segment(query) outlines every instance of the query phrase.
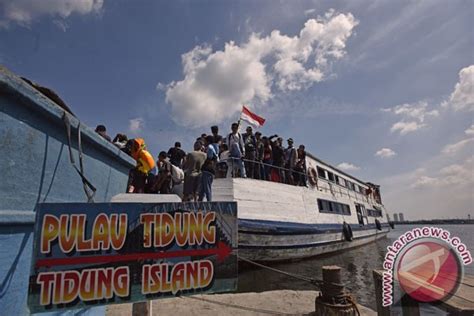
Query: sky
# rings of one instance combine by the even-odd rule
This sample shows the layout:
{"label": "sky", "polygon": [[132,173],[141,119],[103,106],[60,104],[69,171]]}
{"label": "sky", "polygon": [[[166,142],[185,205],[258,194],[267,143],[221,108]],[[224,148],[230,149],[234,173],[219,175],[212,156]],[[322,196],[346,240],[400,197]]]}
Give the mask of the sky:
{"label": "sky", "polygon": [[231,122],[238,120],[243,103],[267,120],[261,130],[264,135],[277,134],[305,145],[309,152],[363,180],[380,184],[384,203],[389,213],[403,212],[408,219],[429,218],[466,218],[469,213],[474,218],[474,33],[471,20],[474,10],[473,1],[390,1],[362,0],[340,1],[218,1],[28,0],[0,0],[0,63],[16,73],[55,90],[87,126],[105,124],[111,137],[120,132],[132,137],[143,137],[154,157],[180,140],[187,151],[198,135],[210,132],[210,125],[218,124],[222,134],[227,134]]}

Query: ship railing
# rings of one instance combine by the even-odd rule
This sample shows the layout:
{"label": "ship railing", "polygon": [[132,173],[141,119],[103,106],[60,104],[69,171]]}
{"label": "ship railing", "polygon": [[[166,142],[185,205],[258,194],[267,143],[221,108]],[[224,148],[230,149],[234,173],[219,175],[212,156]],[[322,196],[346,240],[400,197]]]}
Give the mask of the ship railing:
{"label": "ship railing", "polygon": [[[306,172],[306,166],[303,167],[303,172],[297,170],[266,163],[262,161],[243,158],[236,158],[230,157],[220,162],[225,162],[227,165],[227,169],[223,173],[218,171],[215,178],[241,178],[245,174],[247,179],[248,178],[267,181],[273,181],[271,178],[271,174],[272,170],[277,170],[278,177],[280,183],[290,184],[287,178],[290,173],[293,177],[293,185],[308,186],[308,175]],[[334,195],[338,194],[342,196],[345,195],[352,199],[369,203],[374,203],[378,204],[375,198],[369,195],[359,192],[352,191],[346,188],[341,188],[339,185],[332,183],[326,179],[317,177],[318,184],[317,189],[328,192]],[[248,169],[253,170],[255,174],[251,175],[246,174]],[[248,164],[254,164],[250,168]],[[323,185],[325,183],[328,185]]]}
{"label": "ship railing", "polygon": [[[272,170],[276,170],[278,173],[279,182],[290,184],[287,180],[288,175],[292,175],[295,185],[307,186],[307,177],[306,168],[303,166],[303,172],[297,170],[266,163],[262,161],[242,158],[236,158],[230,157],[220,162],[225,162],[227,165],[227,169],[224,174],[218,171],[216,177],[219,178],[225,178],[229,177],[234,178],[244,178],[242,177],[249,178],[267,181],[272,181],[271,176]],[[246,174],[248,169],[253,171],[253,175]]]}

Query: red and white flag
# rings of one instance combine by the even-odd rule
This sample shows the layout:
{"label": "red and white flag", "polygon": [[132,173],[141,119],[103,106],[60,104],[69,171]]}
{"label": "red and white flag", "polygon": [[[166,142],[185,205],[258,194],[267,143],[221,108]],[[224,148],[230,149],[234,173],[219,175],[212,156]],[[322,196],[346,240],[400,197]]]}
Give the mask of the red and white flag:
{"label": "red and white flag", "polygon": [[240,118],[242,120],[244,120],[250,124],[255,126],[256,127],[260,127],[264,125],[265,119],[251,112],[247,107],[243,106],[242,108],[242,112]]}

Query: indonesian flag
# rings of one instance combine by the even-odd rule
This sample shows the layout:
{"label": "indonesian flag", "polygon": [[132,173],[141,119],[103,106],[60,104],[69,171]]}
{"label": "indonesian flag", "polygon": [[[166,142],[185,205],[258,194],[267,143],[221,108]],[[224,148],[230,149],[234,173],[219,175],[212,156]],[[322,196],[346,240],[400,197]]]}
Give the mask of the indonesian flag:
{"label": "indonesian flag", "polygon": [[256,127],[260,127],[264,125],[265,119],[251,112],[247,107],[243,106],[242,109],[242,111],[240,119],[243,120]]}

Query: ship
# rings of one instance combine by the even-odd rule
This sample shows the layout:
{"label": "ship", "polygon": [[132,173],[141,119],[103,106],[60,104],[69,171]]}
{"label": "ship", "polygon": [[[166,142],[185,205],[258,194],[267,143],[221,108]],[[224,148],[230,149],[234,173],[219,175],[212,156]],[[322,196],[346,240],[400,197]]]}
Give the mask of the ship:
{"label": "ship", "polygon": [[296,186],[283,183],[245,178],[218,178],[213,181],[213,201],[236,201],[238,205],[238,239],[239,257],[255,261],[275,261],[296,260],[357,247],[386,237],[390,229],[390,224],[386,219],[386,210],[382,202],[379,185],[363,181],[325,162],[311,154],[306,153],[307,186]]}

